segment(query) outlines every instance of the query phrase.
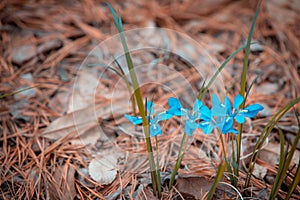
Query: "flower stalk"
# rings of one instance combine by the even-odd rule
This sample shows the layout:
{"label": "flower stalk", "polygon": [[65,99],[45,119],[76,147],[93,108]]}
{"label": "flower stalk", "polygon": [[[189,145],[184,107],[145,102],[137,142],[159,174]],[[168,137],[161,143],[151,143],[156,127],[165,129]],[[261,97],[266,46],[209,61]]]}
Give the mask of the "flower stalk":
{"label": "flower stalk", "polygon": [[122,24],[120,13],[119,12],[117,17],[116,14],[114,10],[110,4],[106,4],[109,6],[110,10],[113,15],[115,24],[118,30],[125,55],[128,69],[129,71],[132,84],[134,91],[135,98],[137,103],[140,115],[141,115],[143,128],[147,147],[148,157],[149,162],[150,166],[152,183],[153,183],[153,190],[156,195],[157,192],[156,171],[151,142],[149,130],[149,126],[143,102],[142,94],[141,93],[138,80],[135,71],[134,67],[130,54],[126,41]]}
{"label": "flower stalk", "polygon": [[181,164],[182,160],[184,156],[186,144],[188,140],[188,135],[185,133],[184,132],[180,147],[176,163],[172,172],[169,183],[169,190],[171,190],[173,186],[175,178]]}

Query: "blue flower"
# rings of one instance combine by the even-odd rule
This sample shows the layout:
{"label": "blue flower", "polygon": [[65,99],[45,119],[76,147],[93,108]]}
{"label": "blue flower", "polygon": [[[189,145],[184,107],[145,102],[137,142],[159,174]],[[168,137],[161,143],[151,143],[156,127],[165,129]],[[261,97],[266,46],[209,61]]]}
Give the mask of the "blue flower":
{"label": "blue flower", "polygon": [[218,115],[222,115],[220,116],[215,116],[211,113],[213,113],[213,108],[210,110],[208,107],[204,106],[200,109],[201,115],[200,119],[204,120],[200,122],[198,126],[198,127],[202,129],[205,134],[210,134],[214,128],[216,128],[222,132],[224,134],[231,132],[233,133],[237,133],[237,131],[231,126],[233,126],[233,122],[232,118],[226,117],[228,116],[223,116],[223,114],[217,113]]}
{"label": "blue flower", "polygon": [[[224,103],[224,105],[215,94],[214,95],[213,93],[212,98],[213,105],[211,113],[211,119],[210,124],[212,124],[216,127],[223,133],[233,133],[237,134],[239,132],[233,128],[234,119],[239,123],[241,124],[245,122],[245,117],[247,117],[251,118],[255,116],[256,116],[259,111],[263,110],[263,107],[261,105],[257,104],[250,105],[243,109],[239,109],[239,106],[243,103],[244,99],[240,94],[237,95],[234,100],[233,104],[233,108],[232,109],[231,103],[228,97],[226,95]],[[204,128],[203,125],[207,124],[207,121],[202,123],[200,127]],[[217,117],[215,121],[214,122],[214,117]],[[208,112],[206,111],[204,110],[204,112]],[[212,122],[213,120],[214,124]]]}
{"label": "blue flower", "polygon": [[182,116],[185,122],[184,131],[187,135],[192,136],[193,132],[198,128],[198,124],[196,121],[200,119],[200,108],[202,107],[202,103],[200,100],[196,99],[194,103],[193,109],[191,111],[188,109],[182,107],[178,99],[172,97],[168,99],[168,103],[170,107],[170,109],[166,112],[169,114],[177,116]]}
{"label": "blue flower", "polygon": [[211,110],[212,110],[212,115],[214,116],[218,116],[222,117],[226,116],[227,107],[220,101],[216,94],[212,94],[212,102],[213,106]]}
{"label": "blue flower", "polygon": [[232,109],[230,101],[228,97],[226,95],[225,102],[226,112],[229,117],[234,118],[237,122],[241,124],[245,122],[245,117],[251,118],[255,117],[258,113],[260,111],[264,109],[260,104],[253,104],[246,107],[242,109],[239,109],[239,106],[243,103],[244,99],[239,93],[235,98],[234,101],[233,105],[233,109]]}
{"label": "blue flower", "polygon": [[215,123],[213,117],[212,112],[208,107],[204,106],[200,109],[201,115],[201,117],[199,118],[203,119],[203,121],[199,123],[198,127],[202,129],[205,134],[210,134],[214,128],[216,124]]}
{"label": "blue flower", "polygon": [[[154,105],[152,101],[147,101],[147,118],[149,121],[150,128],[149,129],[151,138],[153,136],[161,135],[162,134],[162,130],[160,124],[159,126],[158,122],[169,119],[173,116],[172,115],[165,112],[159,112],[154,115]],[[126,114],[125,113],[125,118],[132,122],[135,125],[142,124],[142,117],[131,116]]]}

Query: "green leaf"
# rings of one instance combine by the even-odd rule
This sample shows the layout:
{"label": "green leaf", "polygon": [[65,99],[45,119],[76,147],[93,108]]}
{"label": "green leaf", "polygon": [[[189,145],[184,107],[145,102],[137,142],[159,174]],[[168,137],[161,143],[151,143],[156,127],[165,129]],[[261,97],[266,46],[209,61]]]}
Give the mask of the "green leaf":
{"label": "green leaf", "polygon": [[[257,19],[262,1],[260,1],[257,7],[255,15],[251,26],[246,45],[244,58],[243,67],[240,85],[240,95],[244,97],[245,97],[246,86],[248,69],[248,57],[249,59],[251,41]],[[238,165],[238,166],[234,171],[235,177],[236,177],[232,183],[236,188],[237,184],[237,179],[239,176],[239,167],[241,150],[242,136],[243,126],[242,124],[238,124],[238,129],[239,133],[236,138],[237,148],[237,153],[236,162]],[[245,104],[245,100],[241,105],[240,108],[244,108]]]}
{"label": "green leaf", "polygon": [[120,12],[118,12],[118,18],[112,6],[108,3],[107,4],[113,16],[114,20],[115,23],[118,30],[125,55],[128,68],[132,84],[134,91],[135,98],[138,106],[139,112],[142,118],[143,124],[143,128],[146,142],[147,146],[148,156],[151,173],[151,178],[153,186],[154,193],[156,194],[157,192],[157,188],[156,169],[153,154],[150,136],[149,129],[149,123],[146,116],[146,110],[143,103],[143,100],[138,81],[134,67],[128,47],[126,41],[123,28],[122,26],[122,22]]}
{"label": "green leaf", "polygon": [[[296,104],[300,102],[300,98],[297,98],[280,109],[271,119],[267,124],[263,130],[256,144],[254,149],[249,163],[248,172],[245,183],[245,187],[246,189],[249,185],[253,170],[257,159],[262,147],[266,140],[269,135],[273,129],[285,114]],[[289,154],[295,151],[295,149],[297,145],[297,140],[299,140],[300,134],[299,132],[296,137],[291,150]],[[289,155],[288,159],[287,158],[286,162],[290,162],[289,160],[293,158]]]}
{"label": "green leaf", "polygon": [[206,200],[210,200],[213,199],[213,196],[218,185],[220,181],[223,176],[225,170],[227,166],[227,162],[223,162],[225,163],[220,163],[219,167],[218,168],[217,174],[210,190],[206,199]]}

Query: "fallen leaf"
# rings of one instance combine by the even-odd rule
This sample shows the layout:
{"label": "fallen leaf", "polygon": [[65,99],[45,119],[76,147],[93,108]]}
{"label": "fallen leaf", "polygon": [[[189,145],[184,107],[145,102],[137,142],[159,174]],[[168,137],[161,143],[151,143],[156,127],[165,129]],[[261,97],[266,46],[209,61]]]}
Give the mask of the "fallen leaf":
{"label": "fallen leaf", "polygon": [[117,161],[116,157],[112,155],[106,155],[101,158],[98,159],[96,158],[91,161],[88,167],[91,178],[101,184],[106,185],[112,183],[116,177],[117,171],[116,169]]}
{"label": "fallen leaf", "polygon": [[83,109],[78,110],[61,117],[52,122],[45,130],[42,134],[43,137],[50,139],[57,140],[65,136],[71,132],[73,132],[77,131],[78,134],[81,135],[86,131],[92,127],[98,125],[98,123],[97,118],[93,115],[94,111],[93,107],[91,105],[90,107]]}
{"label": "fallen leaf", "polygon": [[202,177],[189,177],[187,178],[178,178],[176,182],[176,186],[175,186],[179,192],[185,196],[189,196],[192,197],[196,199],[202,199],[208,190],[209,191],[213,182]]}
{"label": "fallen leaf", "polygon": [[[96,135],[101,136],[105,136],[100,126],[99,128],[98,118],[104,119],[109,118],[112,114],[112,109],[111,105],[104,106],[99,108],[99,106],[95,107],[91,105],[86,108],[75,111],[59,118],[54,121],[43,131],[41,135],[46,138],[50,139],[57,140],[64,137],[71,133],[77,134],[74,137],[78,136],[85,141],[82,143],[90,143],[89,139],[93,138],[96,142]],[[113,109],[113,114],[124,114],[125,111],[121,104],[116,104]],[[98,127],[95,134],[91,129]],[[85,137],[88,140],[84,140]]]}
{"label": "fallen leaf", "polygon": [[85,131],[80,135],[78,139],[74,139],[70,141],[72,145],[73,144],[82,144],[86,146],[89,145],[93,146],[97,141],[100,138],[105,138],[106,136],[102,130],[98,125],[96,125],[88,129],[84,129]]}
{"label": "fallen leaf", "polygon": [[[259,158],[268,163],[276,165],[279,164],[280,156],[280,144],[278,143],[272,143],[274,142],[270,143],[260,152],[259,157]],[[299,161],[300,156],[300,152],[297,150],[296,150],[292,158],[291,166],[294,162],[296,165]],[[286,147],[285,148],[286,150]]]}
{"label": "fallen leaf", "polygon": [[75,84],[74,85],[72,96],[72,101],[70,102],[68,112],[71,112],[85,108],[90,105],[94,102],[95,90],[97,86],[98,80],[95,74],[93,74],[90,72],[86,70],[82,70],[77,74],[76,79],[77,79]]}

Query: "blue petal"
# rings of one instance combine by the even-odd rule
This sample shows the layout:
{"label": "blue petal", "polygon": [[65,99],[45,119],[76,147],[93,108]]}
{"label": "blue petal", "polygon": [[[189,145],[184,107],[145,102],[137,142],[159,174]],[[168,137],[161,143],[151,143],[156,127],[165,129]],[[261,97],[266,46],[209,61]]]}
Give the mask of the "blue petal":
{"label": "blue petal", "polygon": [[181,116],[183,115],[182,110],[181,112],[182,107],[178,99],[172,97],[168,99],[168,103],[170,108],[167,112],[169,114],[177,116]]}
{"label": "blue petal", "polygon": [[239,94],[235,97],[234,101],[234,105],[232,106],[236,109],[238,109],[238,108],[242,103],[244,100],[244,98]]}
{"label": "blue petal", "polygon": [[256,116],[258,112],[264,109],[264,107],[259,104],[255,104],[248,106],[242,110],[246,111],[248,112],[244,112],[244,115],[247,117],[252,118]]}
{"label": "blue petal", "polygon": [[126,114],[124,116],[127,120],[131,121],[134,125],[137,125],[142,123],[142,118],[140,117],[131,116]]}
{"label": "blue petal", "polygon": [[177,98],[171,97],[168,99],[168,103],[170,107],[182,108],[180,107],[182,107],[179,100]]}
{"label": "blue petal", "polygon": [[244,114],[237,114],[235,117],[235,119],[238,123],[243,124],[245,121]]}
{"label": "blue petal", "polygon": [[184,131],[187,135],[192,136],[192,135],[194,132],[198,127],[198,125],[195,121],[191,120],[187,120],[184,128]]}
{"label": "blue petal", "polygon": [[214,126],[213,126],[208,122],[202,121],[204,122],[200,122],[198,126],[198,128],[201,128],[205,134],[210,134],[214,128]]}
{"label": "blue petal", "polygon": [[223,132],[223,134],[232,133],[237,134],[240,132],[232,127],[229,129],[223,130],[222,134]]}
{"label": "blue petal", "polygon": [[227,117],[224,121],[224,122],[221,132],[224,134],[232,132],[232,133],[236,133],[237,129],[236,131],[233,127],[233,119],[231,117]]}
{"label": "blue petal", "polygon": [[211,121],[212,119],[211,110],[206,106],[202,106],[200,110],[201,116],[200,114],[200,119],[202,119],[207,122]]}
{"label": "blue petal", "polygon": [[213,106],[211,110],[212,111],[212,115],[215,116],[225,116],[226,114],[226,109],[225,105],[222,104],[216,94],[213,94],[212,97]]}
{"label": "blue petal", "polygon": [[221,117],[217,117],[216,120],[216,125],[215,125],[217,129],[219,129],[222,133],[222,131],[224,128],[226,122],[226,118],[222,116]]}
{"label": "blue petal", "polygon": [[164,120],[168,120],[168,119],[172,118],[173,115],[165,112],[161,112],[163,113],[158,113],[155,115],[159,117],[158,118],[157,122],[160,121]]}
{"label": "blue petal", "polygon": [[216,94],[212,94],[212,101],[213,105],[217,105],[221,104],[221,102]]}
{"label": "blue petal", "polygon": [[147,101],[147,106],[148,116],[150,116],[154,115],[154,103],[151,101]]}
{"label": "blue petal", "polygon": [[201,106],[202,106],[202,102],[198,99],[196,99],[194,103],[193,112],[194,113],[200,110]]}
{"label": "blue petal", "polygon": [[226,95],[225,99],[225,103],[224,101],[225,105],[227,114],[232,115],[231,110],[232,110],[231,103],[228,97]]}
{"label": "blue petal", "polygon": [[150,129],[150,136],[152,137],[153,136],[157,136],[159,133],[161,135],[162,134],[162,130],[159,124],[155,123],[153,124],[151,124]]}

